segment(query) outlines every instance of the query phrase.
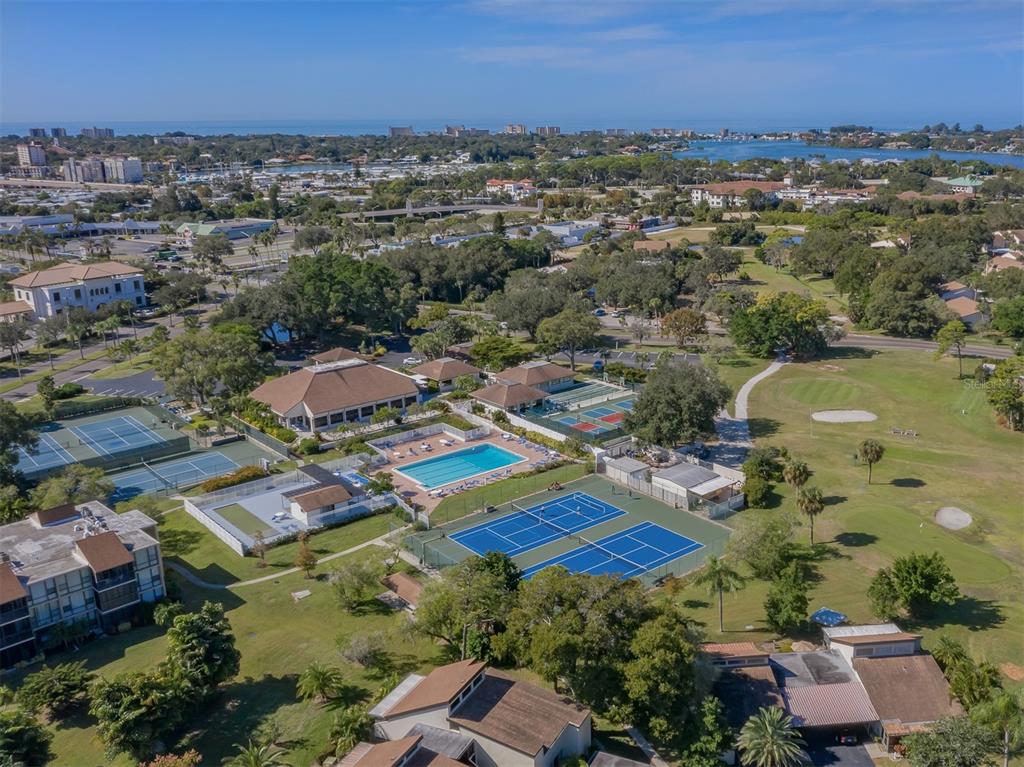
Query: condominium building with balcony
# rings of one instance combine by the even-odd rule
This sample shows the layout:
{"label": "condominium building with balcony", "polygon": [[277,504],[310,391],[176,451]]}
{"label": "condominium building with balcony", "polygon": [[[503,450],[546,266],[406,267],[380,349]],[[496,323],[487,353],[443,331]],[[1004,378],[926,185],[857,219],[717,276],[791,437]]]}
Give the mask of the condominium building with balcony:
{"label": "condominium building with balcony", "polygon": [[97,500],[77,505],[69,504],[32,513],[25,519],[0,527],[0,669],[37,658],[62,632],[61,627],[73,627],[81,634],[108,634],[132,618],[141,603],[157,601],[165,595],[163,567],[156,522],[138,510],[117,514]]}

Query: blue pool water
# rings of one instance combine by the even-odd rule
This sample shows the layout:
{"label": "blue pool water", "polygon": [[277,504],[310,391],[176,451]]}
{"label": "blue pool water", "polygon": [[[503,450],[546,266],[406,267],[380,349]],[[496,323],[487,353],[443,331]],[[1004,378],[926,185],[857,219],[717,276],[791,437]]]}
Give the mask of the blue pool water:
{"label": "blue pool water", "polygon": [[528,459],[489,443],[485,443],[444,455],[426,459],[406,465],[395,471],[410,478],[427,489],[438,487],[463,480],[469,477],[496,470]]}

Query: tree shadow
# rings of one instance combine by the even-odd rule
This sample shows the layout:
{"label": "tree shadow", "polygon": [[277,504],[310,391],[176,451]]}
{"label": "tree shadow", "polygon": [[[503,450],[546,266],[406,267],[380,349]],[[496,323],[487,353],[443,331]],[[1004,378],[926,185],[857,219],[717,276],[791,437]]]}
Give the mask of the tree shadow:
{"label": "tree shadow", "polygon": [[890,484],[896,487],[903,488],[919,488],[925,486],[926,482],[918,478],[906,477],[902,478],[897,478],[890,481]]}
{"label": "tree shadow", "polygon": [[940,606],[933,615],[909,622],[913,628],[923,628],[938,629],[950,624],[964,626],[973,631],[980,631],[992,629],[1004,624],[1006,619],[1000,607],[995,601],[981,599],[971,596],[962,596],[956,603],[950,606]]}
{"label": "tree shadow", "polygon": [[778,432],[781,426],[781,422],[775,419],[762,417],[748,418],[748,426],[751,436],[757,438],[763,438],[772,436]]}
{"label": "tree shadow", "polygon": [[165,557],[182,557],[196,550],[204,537],[202,533],[193,530],[171,529],[160,529],[159,534],[162,551]]}
{"label": "tree shadow", "polygon": [[694,599],[687,599],[682,602],[682,606],[688,609],[702,609],[710,607],[710,602],[704,600]]}
{"label": "tree shadow", "polygon": [[833,540],[838,544],[842,546],[855,548],[870,545],[874,543],[878,540],[878,536],[870,533],[858,532],[844,532],[835,536]]}
{"label": "tree shadow", "polygon": [[335,711],[354,705],[366,702],[370,697],[368,692],[364,689],[354,685],[344,684],[336,691],[335,695],[323,706],[328,710]]}
{"label": "tree shadow", "polygon": [[265,675],[261,678],[246,677],[225,685],[220,693],[206,708],[193,712],[186,726],[193,729],[182,730],[179,748],[194,747],[202,754],[205,762],[216,764],[235,753],[235,744],[247,742],[262,723],[275,714],[280,707],[296,702],[296,674],[277,676]]}
{"label": "tree shadow", "polygon": [[840,495],[823,496],[823,502],[826,507],[835,506],[844,503],[848,500],[848,497]]}
{"label": "tree shadow", "polygon": [[871,359],[879,354],[878,350],[855,346],[834,346],[829,348],[817,359],[822,360],[849,359]]}

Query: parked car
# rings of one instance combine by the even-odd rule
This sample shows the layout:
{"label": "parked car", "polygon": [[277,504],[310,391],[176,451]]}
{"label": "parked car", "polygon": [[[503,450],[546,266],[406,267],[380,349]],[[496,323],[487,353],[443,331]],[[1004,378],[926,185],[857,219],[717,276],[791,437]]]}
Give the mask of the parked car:
{"label": "parked car", "polygon": [[605,310],[601,308],[596,308],[598,309],[593,310],[593,315],[599,317],[605,316],[606,314]]}
{"label": "parked car", "polygon": [[424,359],[417,357],[411,356],[403,359],[402,364],[405,365],[417,365],[422,363]]}
{"label": "parked car", "polygon": [[855,745],[859,742],[858,735],[851,733],[845,732],[837,735],[836,738],[837,743],[841,745]]}

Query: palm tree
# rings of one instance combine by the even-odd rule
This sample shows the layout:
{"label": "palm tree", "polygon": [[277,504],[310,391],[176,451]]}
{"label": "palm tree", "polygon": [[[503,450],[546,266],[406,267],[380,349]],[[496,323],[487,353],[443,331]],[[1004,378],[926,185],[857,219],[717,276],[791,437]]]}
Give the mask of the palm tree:
{"label": "palm tree", "polygon": [[372,721],[364,708],[357,706],[349,706],[335,716],[330,727],[329,737],[334,746],[336,756],[341,756],[347,753],[369,734],[372,726]]}
{"label": "palm tree", "polygon": [[225,758],[221,763],[227,767],[291,767],[288,763],[282,760],[284,751],[270,743],[257,743],[250,739],[246,745],[235,744],[238,749],[238,753],[232,757]]}
{"label": "palm tree", "polygon": [[931,654],[941,668],[944,670],[948,669],[969,658],[964,647],[961,643],[945,634],[939,636],[935,644],[931,649]]}
{"label": "palm tree", "polygon": [[720,633],[724,632],[724,593],[738,591],[744,587],[745,582],[742,576],[715,555],[709,555],[702,570],[693,581],[696,585],[705,587],[711,594],[717,594],[719,609],[719,629]]}
{"label": "palm tree", "polygon": [[805,462],[796,460],[790,460],[783,466],[783,477],[786,483],[792,487],[798,490],[804,486],[810,477],[810,470]]}
{"label": "palm tree", "polygon": [[886,449],[878,441],[871,439],[866,439],[859,444],[857,453],[858,459],[862,462],[867,463],[869,469],[868,484],[871,483],[873,465],[881,460]]}
{"label": "palm tree", "polygon": [[806,744],[793,727],[792,718],[779,707],[771,706],[762,708],[743,725],[737,742],[742,764],[754,767],[795,767],[808,763],[802,747]]}
{"label": "palm tree", "polygon": [[981,703],[971,711],[971,717],[999,734],[1003,742],[1003,767],[1008,767],[1010,755],[1019,748],[1024,741],[1024,697],[1019,690],[1015,693],[1004,691],[987,701]]}
{"label": "palm tree", "polygon": [[824,500],[821,491],[815,487],[802,487],[798,489],[796,496],[796,503],[799,510],[808,517],[810,528],[810,542],[813,547],[814,544],[814,518],[824,510]]}
{"label": "palm tree", "polygon": [[296,690],[302,699],[313,699],[314,703],[322,704],[339,693],[344,684],[344,677],[339,669],[317,662],[313,662],[300,674]]}

